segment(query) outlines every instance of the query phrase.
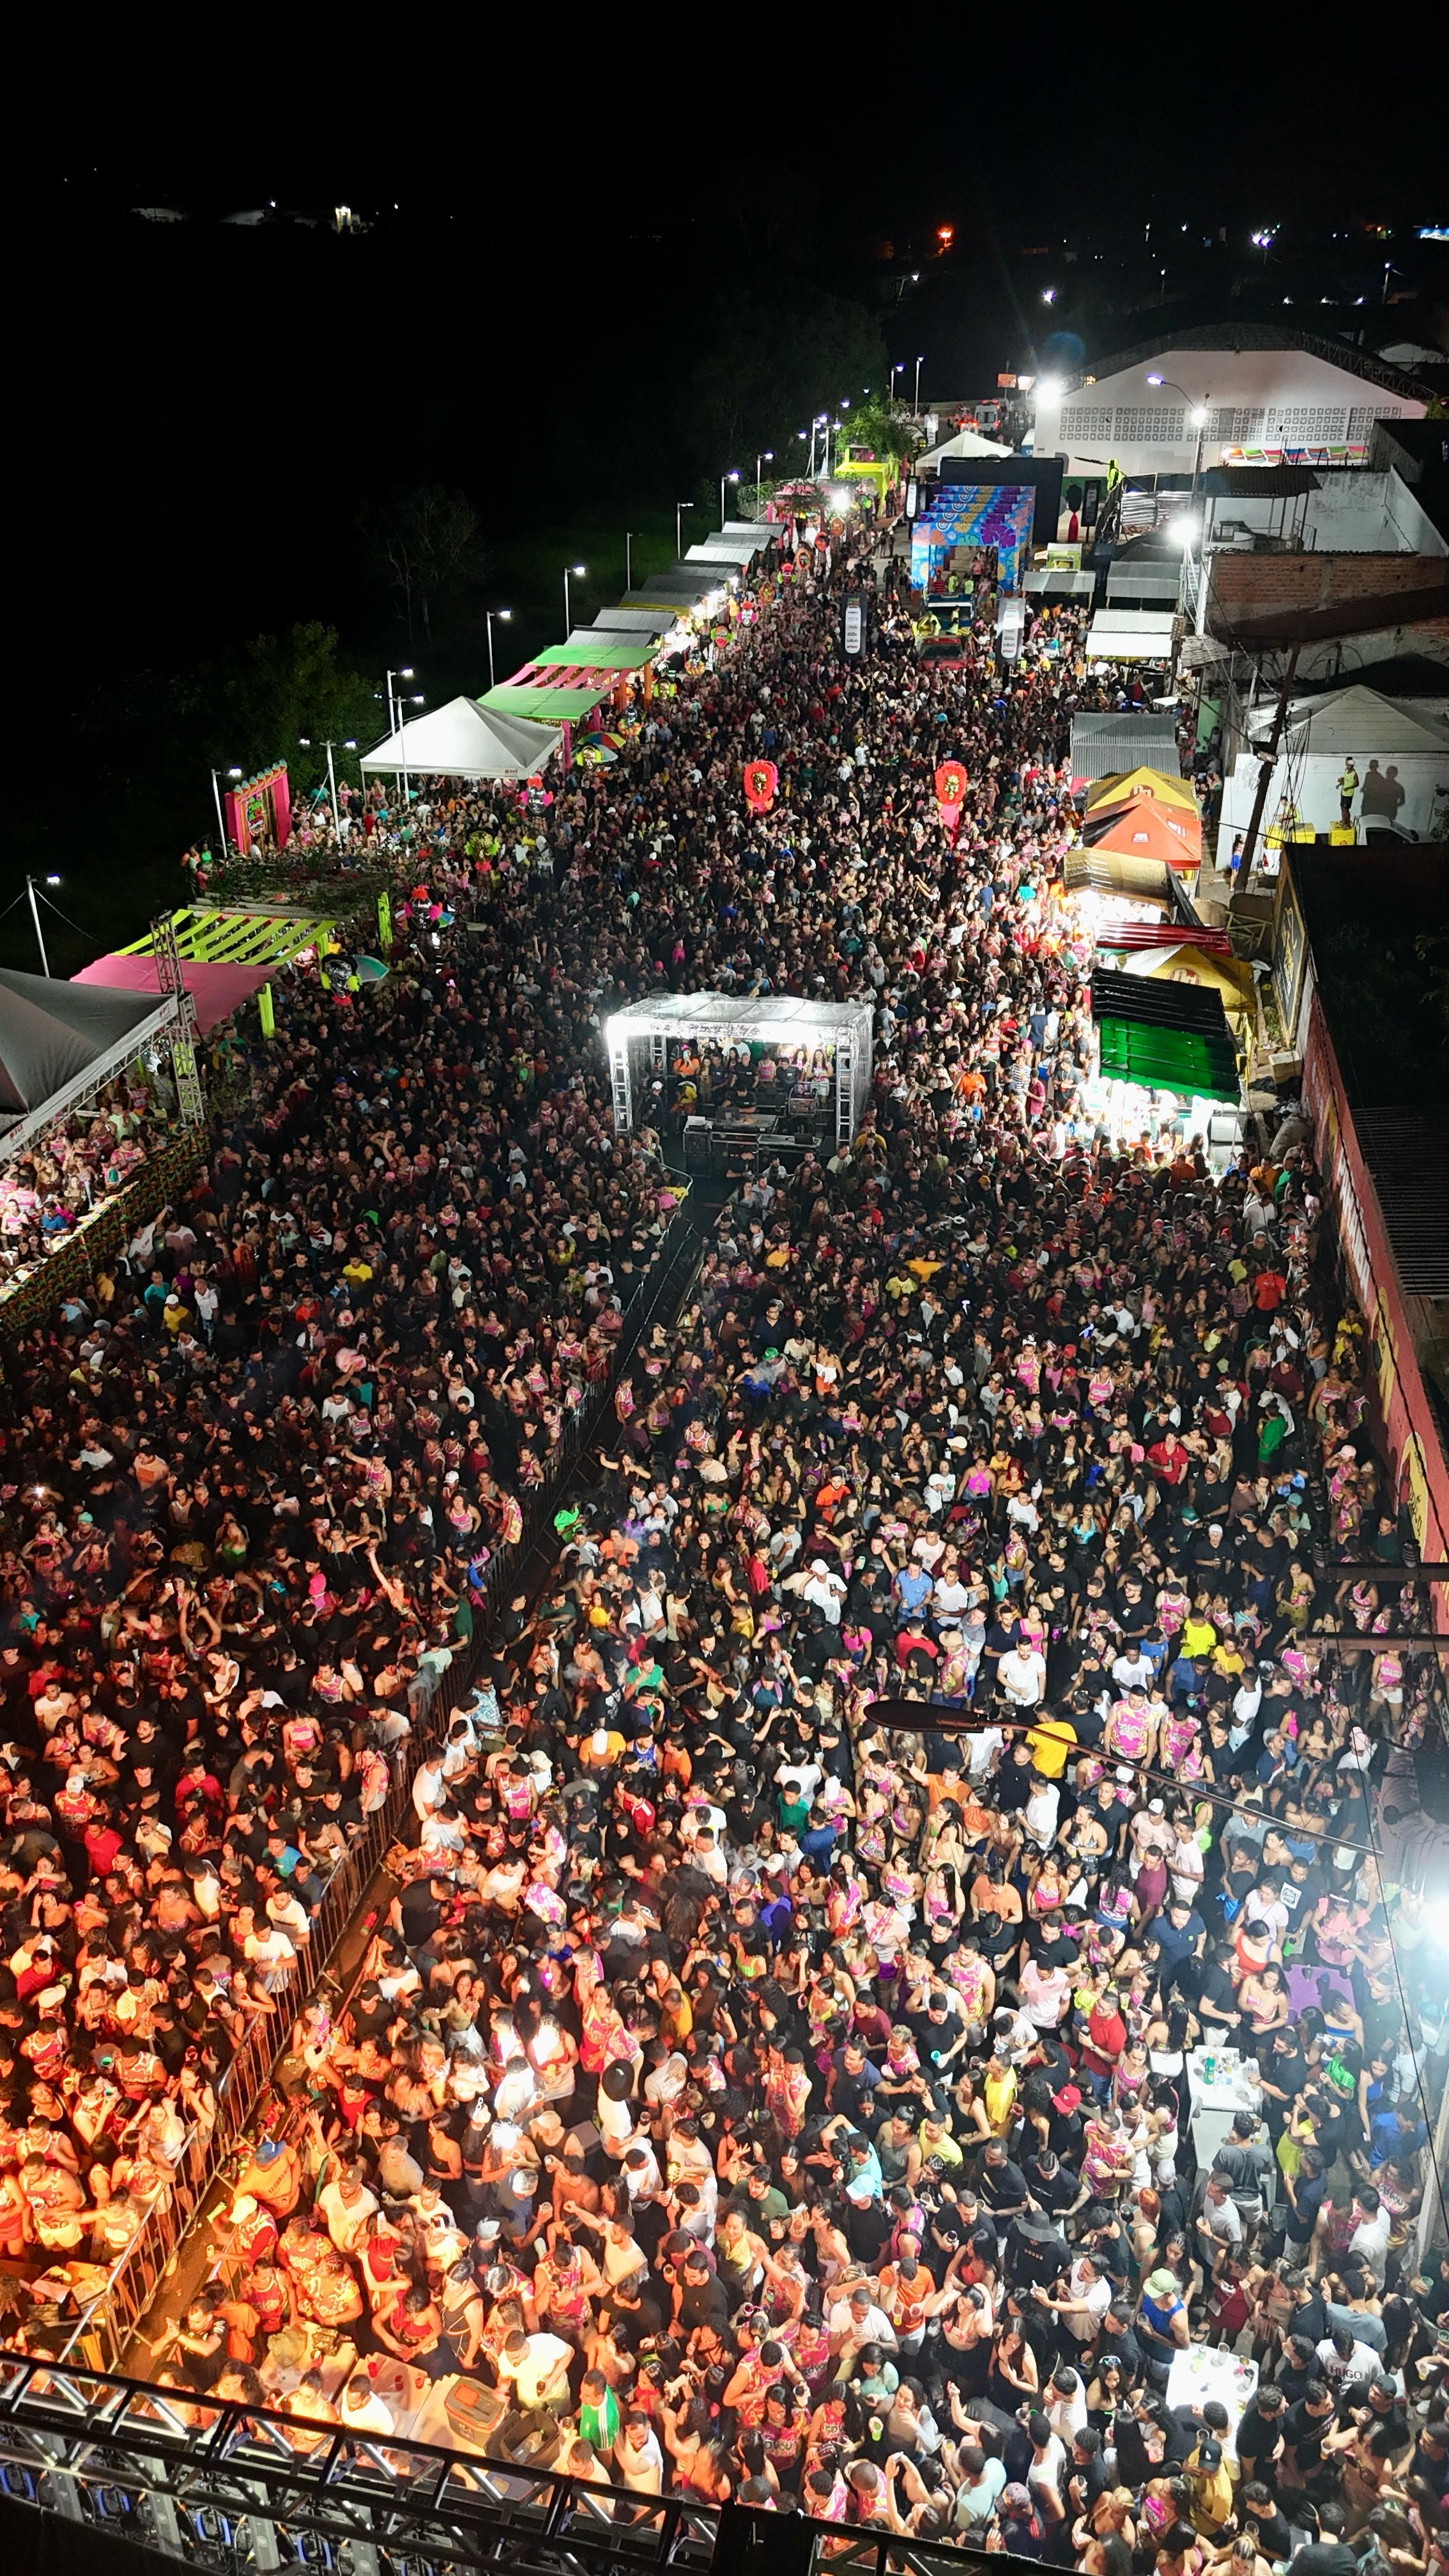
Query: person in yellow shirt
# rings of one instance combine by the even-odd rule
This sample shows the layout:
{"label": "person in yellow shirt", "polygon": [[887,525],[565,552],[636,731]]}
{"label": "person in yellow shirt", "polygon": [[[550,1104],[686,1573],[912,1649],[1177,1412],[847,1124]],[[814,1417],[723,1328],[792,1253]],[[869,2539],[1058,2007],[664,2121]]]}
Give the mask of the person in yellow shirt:
{"label": "person in yellow shirt", "polygon": [[1078,1741],[1075,1729],[1065,1717],[1047,1717],[1029,1732],[1026,1739],[1038,1771],[1047,1779],[1056,1780],[1062,1775],[1070,1750]]}
{"label": "person in yellow shirt", "polygon": [[1013,2118],[1018,2088],[1017,2071],[1004,2059],[993,2051],[982,2085],[982,2091],[986,2115],[993,2137],[1004,2138],[1007,2134]]}

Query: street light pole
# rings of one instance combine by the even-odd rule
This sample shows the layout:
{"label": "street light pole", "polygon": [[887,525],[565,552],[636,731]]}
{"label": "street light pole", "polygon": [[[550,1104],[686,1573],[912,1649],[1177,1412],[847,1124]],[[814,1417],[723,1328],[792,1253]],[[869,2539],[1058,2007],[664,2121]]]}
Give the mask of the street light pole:
{"label": "street light pole", "polygon": [[389,669],[386,676],[390,726],[398,738],[399,752],[399,767],[397,773],[400,783],[400,796],[405,813],[407,798],[407,772],[402,756],[403,701],[401,691],[394,692],[393,681],[412,678],[415,674],[411,666],[404,666],[395,671]]}
{"label": "street light pole", "polygon": [[571,628],[570,583],[570,572],[575,577],[584,577],[587,568],[581,564],[575,564],[571,568],[566,566],[563,570],[565,609],[565,643]]}
{"label": "street light pole", "polygon": [[34,878],[27,873],[26,886],[30,909],[41,960],[42,973],[49,980],[51,975],[37,903]]}
{"label": "street light pole", "polygon": [[[215,806],[217,816],[219,836],[218,865],[224,865],[227,857],[227,839],[219,783],[219,772],[213,766],[211,772]],[[239,767],[232,766],[225,773],[232,779],[242,776]]]}
{"label": "street light pole", "polygon": [[513,613],[508,608],[497,611],[485,611],[490,679],[490,690],[496,685],[494,655],[493,626],[495,616],[502,622],[510,621]]}
{"label": "street light pole", "polygon": [[1196,433],[1188,512],[1190,538],[1188,546],[1184,549],[1184,568],[1191,557],[1191,538],[1197,534],[1195,517],[1203,447],[1203,438],[1208,415],[1207,400],[1198,401],[1177,383],[1156,373],[1149,373],[1145,380],[1151,385],[1177,392],[1188,407],[1188,417]]}
{"label": "street light pole", "polygon": [[915,363],[915,384],[913,408],[916,416],[920,416],[920,373],[923,362],[923,355],[919,354]]}
{"label": "street light pole", "polygon": [[676,501],[676,560],[682,560],[682,513],[684,509],[693,509],[696,505],[691,501]]}
{"label": "street light pole", "polygon": [[722,529],[725,521],[725,493],[728,484],[738,484],[740,477],[738,469],[732,469],[721,475],[720,481],[720,521]]}
{"label": "street light pole", "polygon": [[762,467],[764,461],[774,461],[774,451],[769,451],[757,452],[756,505],[757,512],[761,506],[760,495],[762,484]]}
{"label": "street light pole", "polygon": [[632,571],[631,540],[632,532],[625,530],[626,561],[626,591],[632,589]]}
{"label": "street light pole", "polygon": [[334,744],[329,738],[325,743],[330,801],[334,824],[334,833],[339,845],[341,840],[340,825],[340,815],[333,757]]}

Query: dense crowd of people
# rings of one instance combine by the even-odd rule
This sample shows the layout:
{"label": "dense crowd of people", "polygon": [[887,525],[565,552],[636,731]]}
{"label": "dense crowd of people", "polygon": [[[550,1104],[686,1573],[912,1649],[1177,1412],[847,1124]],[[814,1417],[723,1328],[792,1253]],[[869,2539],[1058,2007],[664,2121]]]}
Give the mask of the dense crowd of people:
{"label": "dense crowd of people", "polygon": [[153,1083],[138,1079],[112,1082],[91,1106],[58,1119],[0,1167],[0,1292],[72,1239],[97,1212],[115,1200],[164,1141],[171,1127],[170,1104]]}
{"label": "dense crowd of people", "polygon": [[[218,2234],[216,2275],[154,2346],[157,2376],[321,2424],[410,2433],[432,2397],[583,2482],[976,2541],[1102,2575],[1430,2570],[1443,2562],[1449,2426],[1436,2372],[1449,2269],[1416,2270],[1415,2220],[1434,2178],[1423,2108],[1443,2091],[1445,1958],[1421,1909],[1378,1877],[1368,1802],[1386,1751],[1429,1725],[1438,1676],[1395,1632],[1423,1623],[1376,1476],[1358,1332],[1327,1299],[1320,1184],[1305,1145],[1215,1175],[1165,1114],[1128,1149],[1085,1116],[1090,945],[1061,886],[1070,713],[1092,699],[1071,614],[1048,611],[1005,678],[983,627],[959,667],[923,666],[886,567],[863,666],[839,655],[840,546],[805,552],[724,655],[655,700],[613,769],[540,803],[437,792],[415,810],[396,910],[407,947],[376,993],[291,995],[286,1054],[109,1300],[31,1348],[6,1429],[6,1986],[0,1986],[0,2249],[18,2262],[123,2246],[256,2015],[276,2012],[334,1856],[406,1763],[457,1609],[609,1349],[673,1203],[657,1149],[696,1074],[673,1065],[637,1138],[613,1136],[598,1026],[617,1001],[664,987],[875,1000],[876,1093],[850,1146],[758,1170],[718,1218],[686,1316],[654,1330],[619,1378],[599,1486],[569,1509],[556,1579],[412,1773],[413,1836],[351,1995],[314,2000],[293,2031],[289,2116],[256,2141]],[[1383,1560],[1385,1579],[1339,1596],[1313,1579],[1305,1480],[1324,1463],[1336,1544]],[[942,827],[930,779],[947,752],[970,780],[958,829]],[[747,756],[777,763],[781,796],[752,816],[739,791]],[[1206,2090],[1236,2106],[1217,2144],[1194,2117]]]}

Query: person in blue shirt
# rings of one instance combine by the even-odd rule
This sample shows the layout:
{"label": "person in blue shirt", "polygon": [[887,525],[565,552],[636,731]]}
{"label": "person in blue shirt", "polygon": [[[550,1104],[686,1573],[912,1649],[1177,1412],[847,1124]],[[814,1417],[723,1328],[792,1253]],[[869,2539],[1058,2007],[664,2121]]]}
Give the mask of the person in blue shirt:
{"label": "person in blue shirt", "polygon": [[1376,2168],[1389,2161],[1406,2161],[1417,2155],[1428,2144],[1428,2131],[1425,2123],[1407,2104],[1401,2103],[1393,2108],[1381,2111],[1371,2119],[1369,2142],[1369,2166]]}
{"label": "person in blue shirt", "polygon": [[929,1597],[933,1588],[932,1579],[921,1566],[915,1563],[909,1563],[897,1570],[893,1586],[897,1599],[906,1611],[913,1613],[919,1610]]}

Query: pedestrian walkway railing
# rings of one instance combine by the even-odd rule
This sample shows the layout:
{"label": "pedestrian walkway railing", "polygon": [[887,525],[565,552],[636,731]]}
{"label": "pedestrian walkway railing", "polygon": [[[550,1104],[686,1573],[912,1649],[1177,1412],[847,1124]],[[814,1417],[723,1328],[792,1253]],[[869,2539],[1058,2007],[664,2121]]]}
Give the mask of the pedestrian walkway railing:
{"label": "pedestrian walkway railing", "polygon": [[474,1631],[436,1675],[420,1675],[413,1691],[413,1730],[394,1758],[389,1795],[361,1828],[329,1879],[293,1968],[270,1984],[274,2009],[255,2021],[217,2088],[215,2121],[192,2125],[169,2186],[95,2292],[86,2294],[80,2316],[26,2331],[47,2334],[52,2359],[108,2370],[120,2368],[168,2278],[206,2197],[261,2110],[304,2004],[325,1971],[385,1857],[408,1818],[414,1774],[467,1695],[501,1613],[518,1588],[523,1569],[610,1408],[621,1376],[656,1321],[676,1312],[700,1264],[703,1246],[685,1211],[677,1209],[660,1238],[654,1262],[627,1308],[607,1370],[574,1407],[550,1458],[545,1479],[521,1502],[522,1532],[495,1552],[471,1592]]}

